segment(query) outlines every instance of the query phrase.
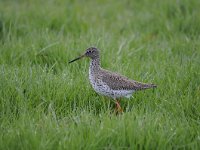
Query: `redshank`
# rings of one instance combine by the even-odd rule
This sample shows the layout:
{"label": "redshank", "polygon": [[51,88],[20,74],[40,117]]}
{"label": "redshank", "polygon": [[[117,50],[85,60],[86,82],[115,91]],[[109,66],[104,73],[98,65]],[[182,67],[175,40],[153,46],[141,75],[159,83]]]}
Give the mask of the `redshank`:
{"label": "redshank", "polygon": [[117,73],[111,72],[102,68],[101,69],[100,60],[100,53],[98,49],[94,47],[89,47],[84,54],[80,56],[69,62],[70,63],[85,57],[89,57],[91,60],[89,70],[89,79],[92,86],[97,93],[113,98],[116,104],[116,110],[121,113],[122,109],[120,105],[119,100],[119,99],[123,97],[127,97],[127,98],[131,97],[134,92],[139,90],[143,90],[151,88],[155,88],[156,86],[155,84],[151,84],[143,83],[136,81],[130,79]]}

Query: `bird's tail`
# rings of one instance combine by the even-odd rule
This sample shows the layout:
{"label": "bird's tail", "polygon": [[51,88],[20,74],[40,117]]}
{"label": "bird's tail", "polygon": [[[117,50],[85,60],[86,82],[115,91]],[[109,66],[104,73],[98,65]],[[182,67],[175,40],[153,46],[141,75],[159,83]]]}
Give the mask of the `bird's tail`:
{"label": "bird's tail", "polygon": [[157,85],[153,84],[148,84],[148,87],[151,88],[157,88]]}
{"label": "bird's tail", "polygon": [[141,88],[145,89],[156,88],[157,88],[157,85],[153,84],[143,84],[145,85]]}
{"label": "bird's tail", "polygon": [[138,90],[143,90],[153,88],[157,88],[157,85],[153,84],[149,84],[139,83],[138,86],[139,86]]}

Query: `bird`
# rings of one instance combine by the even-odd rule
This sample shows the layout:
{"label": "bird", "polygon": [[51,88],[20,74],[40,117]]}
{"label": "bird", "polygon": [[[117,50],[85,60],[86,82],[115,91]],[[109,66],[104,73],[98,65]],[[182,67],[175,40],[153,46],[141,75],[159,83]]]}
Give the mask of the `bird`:
{"label": "bird", "polygon": [[82,55],[68,62],[70,63],[74,62],[85,57],[87,57],[91,59],[89,69],[89,81],[93,88],[98,94],[110,97],[113,99],[116,105],[116,108],[115,108],[117,112],[123,112],[123,110],[121,106],[120,105],[120,99],[124,97],[130,98],[134,92],[141,90],[144,90],[158,87],[154,84],[151,84],[139,82],[128,78],[128,77],[122,75],[102,68],[101,66],[100,55],[100,51],[98,48],[94,47],[90,47],[86,49],[86,50]]}

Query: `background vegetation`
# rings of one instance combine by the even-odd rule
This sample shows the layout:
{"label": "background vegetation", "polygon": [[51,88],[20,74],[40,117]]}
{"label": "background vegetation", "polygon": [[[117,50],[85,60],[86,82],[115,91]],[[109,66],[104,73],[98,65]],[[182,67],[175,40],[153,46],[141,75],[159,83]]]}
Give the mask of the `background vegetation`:
{"label": "background vegetation", "polygon": [[[200,143],[200,16],[200,0],[140,0],[128,1],[102,0],[76,1],[70,0],[66,1],[62,0],[58,1],[54,0],[45,1],[39,0],[0,0],[0,149],[88,149],[186,149],[200,149]],[[90,46],[95,46],[101,49],[102,66],[107,69],[118,72],[138,81],[154,83],[158,85],[158,89],[135,93],[130,100],[124,98],[121,102],[125,112],[121,115],[116,116],[113,112],[114,104],[106,97],[96,94],[91,87],[88,80],[88,74],[89,60],[83,60],[69,65],[67,62],[82,53]]]}

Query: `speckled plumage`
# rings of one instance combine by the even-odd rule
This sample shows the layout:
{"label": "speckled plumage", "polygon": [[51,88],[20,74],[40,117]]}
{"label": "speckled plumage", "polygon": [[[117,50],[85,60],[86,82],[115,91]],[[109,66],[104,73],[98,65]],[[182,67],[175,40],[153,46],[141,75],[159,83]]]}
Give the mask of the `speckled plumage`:
{"label": "speckled plumage", "polygon": [[89,70],[89,79],[92,86],[97,93],[107,96],[111,97],[114,99],[120,98],[123,97],[128,97],[132,96],[133,92],[140,90],[143,90],[156,87],[156,85],[152,84],[147,84],[139,82],[129,79],[126,77],[121,75],[101,68],[100,63],[99,49],[92,47],[86,50],[85,54],[71,61],[70,62],[70,63],[83,57],[90,57],[91,59]]}

